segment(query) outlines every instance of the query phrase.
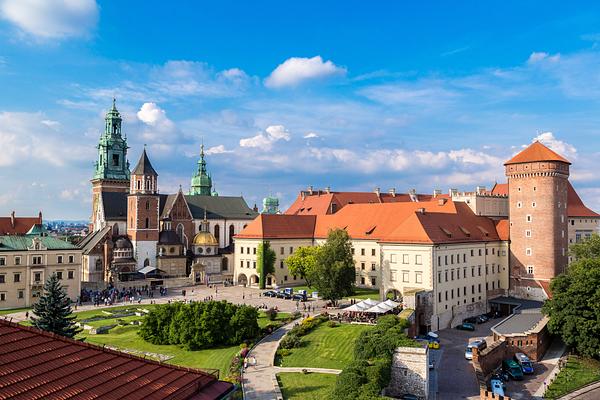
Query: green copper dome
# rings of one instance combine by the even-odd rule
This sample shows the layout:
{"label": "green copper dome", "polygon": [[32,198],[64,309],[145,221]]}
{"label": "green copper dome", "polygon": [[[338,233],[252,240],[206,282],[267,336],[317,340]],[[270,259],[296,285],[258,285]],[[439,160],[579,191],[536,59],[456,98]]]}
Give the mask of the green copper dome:
{"label": "green copper dome", "polygon": [[204,158],[204,146],[202,143],[201,148],[200,159],[198,162],[198,167],[196,172],[193,176],[191,181],[190,195],[202,195],[211,196],[212,192],[212,180],[210,176],[207,172],[206,166],[206,162]]}
{"label": "green copper dome", "polygon": [[116,107],[116,101],[114,98],[111,109],[106,113],[105,120],[105,128],[104,132],[101,136],[97,147],[98,151],[98,158],[95,164],[95,170],[93,179],[130,180],[129,163],[127,159],[127,138],[123,138],[121,129],[122,119],[119,112]]}
{"label": "green copper dome", "polygon": [[275,214],[279,213],[279,202],[278,198],[270,195],[263,199],[263,208],[262,213],[267,214]]}

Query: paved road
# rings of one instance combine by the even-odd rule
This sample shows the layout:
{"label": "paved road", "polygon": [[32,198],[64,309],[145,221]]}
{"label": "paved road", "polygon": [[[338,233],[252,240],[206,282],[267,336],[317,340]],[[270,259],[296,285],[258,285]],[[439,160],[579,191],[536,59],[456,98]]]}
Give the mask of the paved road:
{"label": "paved road", "polygon": [[281,339],[298,321],[298,320],[284,326],[265,338],[256,345],[248,355],[247,359],[256,361],[255,365],[250,365],[243,371],[243,394],[245,400],[276,400],[279,396],[278,386],[275,377],[276,370],[273,364],[276,352]]}
{"label": "paved road", "polygon": [[561,400],[596,400],[600,399],[600,383],[596,383],[585,388],[577,391],[568,396],[561,398]]}

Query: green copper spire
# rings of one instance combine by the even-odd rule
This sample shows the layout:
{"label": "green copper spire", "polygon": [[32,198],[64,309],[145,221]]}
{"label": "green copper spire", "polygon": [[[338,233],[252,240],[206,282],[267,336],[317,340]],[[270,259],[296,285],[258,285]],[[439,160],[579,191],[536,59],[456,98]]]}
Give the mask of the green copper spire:
{"label": "green copper spire", "polygon": [[101,136],[97,147],[98,151],[98,158],[95,164],[95,171],[93,179],[130,180],[129,163],[127,159],[127,139],[122,137],[122,133],[121,129],[122,119],[119,112],[116,107],[116,99],[113,98],[112,108],[106,113],[105,120],[105,128],[104,132]]}
{"label": "green copper spire", "polygon": [[191,181],[190,195],[205,195],[210,196],[212,193],[211,189],[212,187],[212,180],[206,169],[206,162],[204,158],[204,144],[201,145],[200,159],[198,162],[198,167],[196,172],[192,178]]}

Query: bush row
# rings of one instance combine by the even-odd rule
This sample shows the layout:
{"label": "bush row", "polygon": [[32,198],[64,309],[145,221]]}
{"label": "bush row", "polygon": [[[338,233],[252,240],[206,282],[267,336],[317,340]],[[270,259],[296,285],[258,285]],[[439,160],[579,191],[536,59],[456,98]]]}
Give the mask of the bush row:
{"label": "bush row", "polygon": [[257,320],[258,312],[255,308],[245,305],[236,305],[223,301],[211,301],[207,302],[196,302],[188,304],[180,303],[174,303],[159,305],[152,309],[145,318],[138,334],[145,340],[154,344],[174,344],[181,345],[188,350],[194,350],[223,345],[232,345],[256,338],[260,332]]}

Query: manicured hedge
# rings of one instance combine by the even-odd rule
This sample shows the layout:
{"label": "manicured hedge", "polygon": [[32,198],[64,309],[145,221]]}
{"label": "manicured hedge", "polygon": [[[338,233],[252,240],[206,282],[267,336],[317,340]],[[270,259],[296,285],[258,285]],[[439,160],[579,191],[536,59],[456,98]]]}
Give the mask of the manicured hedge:
{"label": "manicured hedge", "polygon": [[153,308],[145,318],[138,334],[145,340],[154,344],[178,344],[189,350],[194,350],[224,345],[238,344],[255,338],[259,335],[258,312],[255,308],[245,305],[236,305],[223,301],[211,301],[207,302],[196,302],[188,304],[180,303],[163,304]]}

